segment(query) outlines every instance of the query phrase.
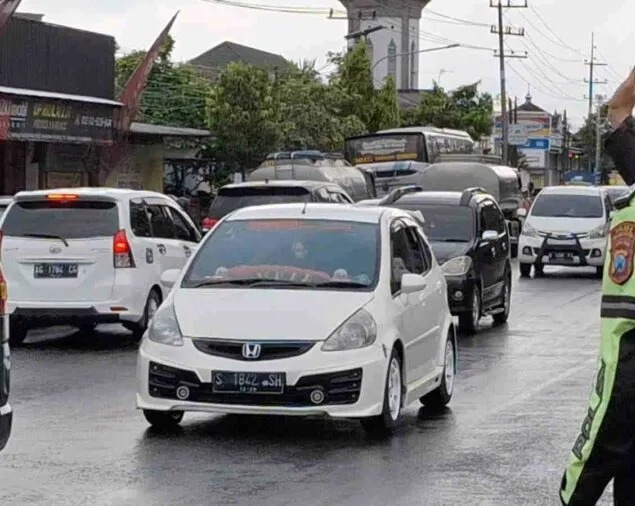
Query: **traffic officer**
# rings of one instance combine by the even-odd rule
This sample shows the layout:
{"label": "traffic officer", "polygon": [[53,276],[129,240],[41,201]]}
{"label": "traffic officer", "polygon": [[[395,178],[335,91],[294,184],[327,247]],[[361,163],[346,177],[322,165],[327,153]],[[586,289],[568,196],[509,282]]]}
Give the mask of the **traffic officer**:
{"label": "traffic officer", "polygon": [[[635,254],[635,186],[631,186],[630,193],[616,201],[617,210],[611,221],[608,252],[604,270],[601,310],[601,342],[598,368],[586,415],[582,423],[580,433],[574,443],[568,464],[561,482],[560,497],[563,505],[595,505],[600,498],[609,482],[614,480],[614,504],[619,505],[635,505],[635,278],[634,274]],[[628,78],[622,83],[609,103],[609,123],[612,130],[605,140],[605,150],[612,158],[623,179],[629,186],[635,184],[635,123],[631,115],[635,104],[635,68]]]}

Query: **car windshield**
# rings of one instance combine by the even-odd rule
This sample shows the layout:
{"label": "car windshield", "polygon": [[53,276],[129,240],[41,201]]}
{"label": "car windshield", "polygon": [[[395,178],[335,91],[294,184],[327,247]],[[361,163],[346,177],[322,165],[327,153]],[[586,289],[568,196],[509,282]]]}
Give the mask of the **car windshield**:
{"label": "car windshield", "polygon": [[602,198],[598,195],[568,194],[540,194],[536,199],[530,213],[534,217],[555,217],[578,218],[602,218],[604,214],[604,208]]}
{"label": "car windshield", "polygon": [[474,215],[471,207],[437,204],[429,204],[417,205],[413,204],[405,205],[396,206],[402,209],[421,211],[424,217],[425,222],[423,226],[425,232],[428,238],[431,242],[471,242],[475,236]]}
{"label": "car windshield", "polygon": [[379,228],[377,224],[345,221],[323,220],[275,220],[231,220],[220,224],[200,247],[181,285],[185,288],[209,286],[226,287],[235,285],[260,287],[287,286],[318,288],[322,287],[360,290],[372,288],[378,280]]}
{"label": "car windshield", "polygon": [[97,237],[114,236],[119,228],[119,217],[118,208],[116,202],[82,200],[57,201],[40,200],[18,202],[6,213],[2,228],[3,235],[23,237],[35,236],[60,237],[66,239],[79,239]]}
{"label": "car windshield", "polygon": [[218,220],[230,213],[238,209],[251,206],[263,205],[281,203],[291,203],[304,202],[309,197],[310,193],[306,188],[293,186],[286,187],[278,186],[271,186],[269,187],[249,187],[227,188],[221,189],[211,205],[209,211],[209,217]]}

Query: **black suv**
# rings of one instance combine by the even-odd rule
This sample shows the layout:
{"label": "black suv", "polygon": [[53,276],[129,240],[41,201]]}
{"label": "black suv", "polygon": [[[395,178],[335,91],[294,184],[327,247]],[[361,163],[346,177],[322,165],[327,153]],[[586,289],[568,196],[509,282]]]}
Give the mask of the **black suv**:
{"label": "black suv", "polygon": [[232,184],[227,185],[220,188],[208,211],[208,216],[202,220],[201,227],[203,232],[207,232],[226,215],[238,209],[250,206],[283,203],[312,202],[329,203],[352,204],[353,200],[338,184],[317,181],[275,180],[264,182],[251,182]]}
{"label": "black suv", "polygon": [[510,238],[503,213],[493,197],[480,188],[471,188],[461,192],[421,191],[421,187],[405,187],[396,190],[375,204],[421,212],[424,229],[434,253],[446,276],[448,287],[448,298],[452,314],[459,316],[459,328],[465,333],[474,334],[481,316],[492,315],[497,324],[507,322],[511,300]]}

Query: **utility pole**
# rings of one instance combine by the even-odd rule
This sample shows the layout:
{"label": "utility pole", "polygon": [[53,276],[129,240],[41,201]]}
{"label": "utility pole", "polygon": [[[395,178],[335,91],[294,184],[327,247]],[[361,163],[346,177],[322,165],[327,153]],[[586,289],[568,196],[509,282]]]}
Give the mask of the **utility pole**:
{"label": "utility pole", "polygon": [[505,53],[504,40],[505,35],[516,36],[524,36],[524,28],[516,29],[509,27],[505,27],[503,23],[503,8],[527,8],[527,0],[525,0],[524,5],[516,5],[512,4],[512,0],[506,0],[505,4],[500,0],[496,3],[492,0],[490,0],[490,8],[497,8],[498,18],[498,26],[494,25],[491,26],[490,32],[498,35],[498,40],[499,44],[498,53],[495,52],[495,57],[499,58],[501,97],[502,139],[502,164],[507,165],[509,160],[508,151],[509,120],[507,110],[506,76],[505,69],[505,58],[527,58],[527,53],[518,55],[513,52]]}
{"label": "utility pole", "polygon": [[[585,60],[585,65],[589,66],[589,79],[584,81],[589,84],[588,97],[588,120],[590,121],[593,114],[594,86],[597,84],[607,84],[607,80],[594,80],[594,73],[595,67],[606,66],[608,65],[605,63],[597,62],[595,58],[595,49],[596,49],[594,37],[594,32],[591,35],[591,55],[590,60]],[[592,161],[590,156],[588,157],[588,170],[591,171],[591,167]]]}
{"label": "utility pole", "polygon": [[569,128],[567,116],[567,110],[565,109],[563,117],[563,153],[563,167],[564,171],[570,170],[571,166],[570,158],[569,141]]}
{"label": "utility pole", "polygon": [[601,112],[603,104],[604,97],[601,95],[597,95],[596,98],[597,102],[596,109],[595,149],[595,170],[598,171],[600,167],[601,161]]}

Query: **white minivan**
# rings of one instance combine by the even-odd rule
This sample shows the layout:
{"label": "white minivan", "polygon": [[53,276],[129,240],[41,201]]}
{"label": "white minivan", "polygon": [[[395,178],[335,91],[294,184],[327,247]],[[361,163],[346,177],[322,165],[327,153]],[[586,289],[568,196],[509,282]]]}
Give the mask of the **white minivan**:
{"label": "white minivan", "polygon": [[583,186],[553,186],[543,188],[535,199],[526,219],[520,236],[518,257],[521,276],[528,277],[533,266],[536,275],[542,275],[545,265],[556,265],[574,267],[595,267],[598,276],[602,275],[609,229],[610,216],[613,209],[612,201],[606,191],[599,187]]}
{"label": "white minivan", "polygon": [[16,345],[23,342],[29,328],[61,324],[75,325],[86,333],[101,323],[121,323],[139,337],[143,334],[152,315],[166,295],[160,284],[161,273],[168,269],[180,269],[198,245],[202,235],[187,214],[169,197],[155,192],[105,188],[74,188],[23,192],[18,193],[0,221],[0,257],[10,289],[7,311],[10,316],[11,342]]}

